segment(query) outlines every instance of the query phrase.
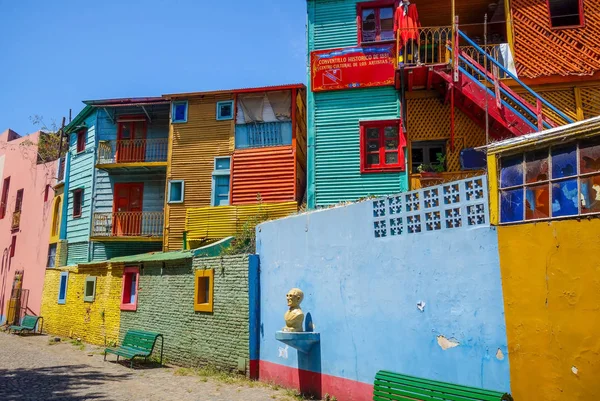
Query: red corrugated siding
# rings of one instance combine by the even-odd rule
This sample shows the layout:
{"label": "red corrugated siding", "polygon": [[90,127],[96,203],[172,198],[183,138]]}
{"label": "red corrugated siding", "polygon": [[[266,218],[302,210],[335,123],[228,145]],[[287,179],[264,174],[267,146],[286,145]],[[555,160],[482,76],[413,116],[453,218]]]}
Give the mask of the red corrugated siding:
{"label": "red corrugated siding", "polygon": [[294,176],[294,167],[295,159],[291,145],[282,147],[275,147],[251,149],[234,152],[233,159],[232,184],[231,198],[233,205],[257,203],[257,193],[260,193],[263,202],[267,203],[291,201],[295,201]]}

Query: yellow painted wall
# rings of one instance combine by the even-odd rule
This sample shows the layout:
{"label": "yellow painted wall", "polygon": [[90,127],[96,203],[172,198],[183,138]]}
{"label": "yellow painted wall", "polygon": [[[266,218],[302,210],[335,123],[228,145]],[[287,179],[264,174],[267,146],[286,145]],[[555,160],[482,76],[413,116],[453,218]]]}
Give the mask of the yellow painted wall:
{"label": "yellow painted wall", "polygon": [[[122,267],[96,267],[94,268],[71,268],[69,273],[66,304],[58,305],[58,298],[60,274],[66,269],[47,269],[46,273],[42,300],[41,315],[44,319],[44,332],[60,336],[78,338],[85,342],[105,346],[105,338],[108,343],[118,340],[120,321],[120,301],[123,271]],[[94,302],[83,302],[85,278],[89,276],[97,276],[96,287],[96,296]]]}
{"label": "yellow painted wall", "polygon": [[[509,349],[512,394],[515,400],[572,401],[596,400],[600,392],[600,264],[597,259],[600,254],[600,219],[582,219],[504,226],[498,227],[500,256]],[[572,372],[574,366],[578,374]]]}
{"label": "yellow painted wall", "polygon": [[212,175],[214,168],[214,158],[218,156],[229,156],[233,153],[235,120],[216,121],[216,103],[220,101],[233,100],[233,94],[209,95],[188,99],[188,123],[171,124],[170,133],[169,162],[167,176],[167,180],[185,180],[185,194],[184,203],[178,204],[166,204],[164,250],[169,251],[182,249],[185,225],[186,209],[191,208],[210,206]]}

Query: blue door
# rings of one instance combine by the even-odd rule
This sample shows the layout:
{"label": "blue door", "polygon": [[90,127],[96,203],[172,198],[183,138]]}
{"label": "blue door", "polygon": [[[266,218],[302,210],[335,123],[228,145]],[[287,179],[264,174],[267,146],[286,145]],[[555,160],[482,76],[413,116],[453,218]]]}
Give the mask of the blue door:
{"label": "blue door", "polygon": [[230,175],[219,175],[217,176],[213,176],[214,182],[214,202],[213,206],[225,206],[229,205]]}

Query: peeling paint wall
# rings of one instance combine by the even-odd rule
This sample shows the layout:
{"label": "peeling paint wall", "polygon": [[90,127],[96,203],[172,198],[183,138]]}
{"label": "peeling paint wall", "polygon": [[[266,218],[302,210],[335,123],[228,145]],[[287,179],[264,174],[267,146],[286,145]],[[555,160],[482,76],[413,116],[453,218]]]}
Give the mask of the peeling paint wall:
{"label": "peeling paint wall", "polygon": [[[285,218],[260,225],[257,234],[257,250],[260,256],[261,308],[260,379],[298,387],[308,386],[321,392],[334,395],[340,400],[372,400],[372,384],[377,371],[383,369],[420,377],[500,391],[510,391],[509,366],[496,229],[490,226],[452,231],[441,231],[397,237],[374,238],[372,201]],[[308,357],[274,339],[275,332],[283,327],[286,308],[286,292],[293,287],[303,289],[305,296],[302,306],[305,316],[309,314],[316,331],[320,333],[320,343]]]}
{"label": "peeling paint wall", "polygon": [[512,389],[515,400],[569,401],[578,400],[595,400],[600,392],[600,266],[597,260],[600,251],[600,219],[582,219],[499,227],[499,246],[503,283],[511,372]]}

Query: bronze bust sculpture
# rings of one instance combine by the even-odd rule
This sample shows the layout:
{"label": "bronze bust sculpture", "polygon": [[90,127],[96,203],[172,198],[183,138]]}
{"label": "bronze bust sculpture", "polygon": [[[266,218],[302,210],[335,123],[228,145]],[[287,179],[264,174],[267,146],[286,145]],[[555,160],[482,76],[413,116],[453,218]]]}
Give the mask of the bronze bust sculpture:
{"label": "bronze bust sculpture", "polygon": [[288,308],[290,309],[285,313],[284,318],[287,326],[283,328],[282,331],[287,332],[304,332],[303,327],[304,315],[300,307],[300,303],[302,302],[304,295],[302,291],[297,288],[293,288],[286,295]]}

